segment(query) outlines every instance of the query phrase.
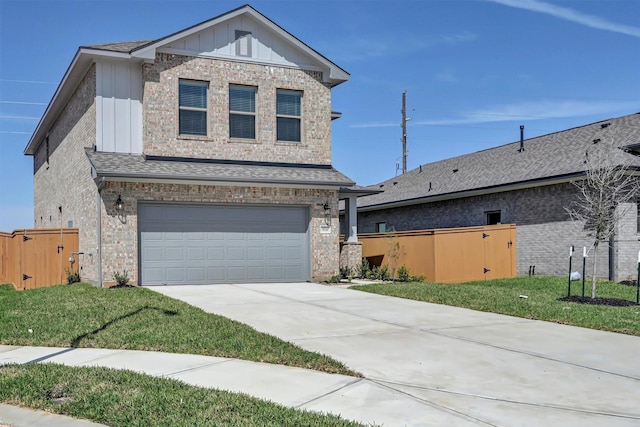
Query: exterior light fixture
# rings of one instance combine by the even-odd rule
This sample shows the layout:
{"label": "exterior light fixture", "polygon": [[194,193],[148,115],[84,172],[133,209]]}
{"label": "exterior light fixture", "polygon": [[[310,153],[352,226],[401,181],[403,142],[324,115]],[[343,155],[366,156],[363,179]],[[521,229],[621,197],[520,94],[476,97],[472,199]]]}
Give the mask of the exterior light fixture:
{"label": "exterior light fixture", "polygon": [[327,201],[323,206],[325,217],[325,223],[328,227],[331,223],[331,207],[329,203]]}
{"label": "exterior light fixture", "polygon": [[121,211],[123,210],[124,204],[120,194],[114,204],[116,210],[120,212]]}
{"label": "exterior light fixture", "polygon": [[326,214],[331,212],[331,208],[328,202],[326,202],[323,206],[324,210]]}

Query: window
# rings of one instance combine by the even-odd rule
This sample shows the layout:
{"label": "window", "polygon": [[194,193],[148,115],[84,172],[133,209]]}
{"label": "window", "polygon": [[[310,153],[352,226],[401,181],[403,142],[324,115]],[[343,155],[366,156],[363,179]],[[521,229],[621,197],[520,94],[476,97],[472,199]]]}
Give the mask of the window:
{"label": "window", "polygon": [[257,88],[245,86],[235,86],[231,85],[229,89],[229,137],[234,138],[255,139],[255,130],[256,96]]}
{"label": "window", "polygon": [[187,81],[181,80],[179,83],[179,133],[182,135],[207,135],[207,92],[208,86],[207,82]]}
{"label": "window", "polygon": [[486,224],[489,225],[494,225],[501,224],[501,211],[497,210],[499,211],[487,211],[486,214]]}
{"label": "window", "polygon": [[386,222],[379,222],[381,223],[376,223],[376,232],[382,233],[386,232]]}
{"label": "window", "polygon": [[235,40],[236,54],[237,56],[250,57],[252,56],[252,36],[251,32],[247,31],[235,30]]}
{"label": "window", "polygon": [[301,142],[301,107],[302,93],[297,91],[278,90],[276,103],[277,127],[277,141]]}

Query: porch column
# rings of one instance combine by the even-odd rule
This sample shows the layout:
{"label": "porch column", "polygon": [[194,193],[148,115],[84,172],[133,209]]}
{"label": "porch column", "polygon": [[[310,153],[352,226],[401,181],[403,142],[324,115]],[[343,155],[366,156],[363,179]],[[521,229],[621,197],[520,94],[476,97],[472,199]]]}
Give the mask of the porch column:
{"label": "porch column", "polygon": [[357,194],[349,194],[345,199],[344,209],[345,233],[345,240],[340,246],[340,264],[341,268],[348,267],[353,275],[358,275],[362,257],[362,245],[357,238]]}
{"label": "porch column", "polygon": [[357,233],[357,195],[349,195],[345,200],[345,232],[346,242],[358,242]]}

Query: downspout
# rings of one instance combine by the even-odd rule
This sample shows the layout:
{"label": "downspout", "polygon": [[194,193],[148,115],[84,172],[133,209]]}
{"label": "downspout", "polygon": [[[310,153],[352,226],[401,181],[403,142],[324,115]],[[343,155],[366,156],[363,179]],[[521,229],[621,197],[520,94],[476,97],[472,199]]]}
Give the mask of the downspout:
{"label": "downspout", "polygon": [[98,277],[97,284],[101,289],[103,284],[102,279],[102,250],[101,215],[102,210],[101,207],[101,200],[102,202],[101,193],[102,189],[105,183],[105,177],[102,177],[98,183],[97,200],[97,241],[97,263]]}

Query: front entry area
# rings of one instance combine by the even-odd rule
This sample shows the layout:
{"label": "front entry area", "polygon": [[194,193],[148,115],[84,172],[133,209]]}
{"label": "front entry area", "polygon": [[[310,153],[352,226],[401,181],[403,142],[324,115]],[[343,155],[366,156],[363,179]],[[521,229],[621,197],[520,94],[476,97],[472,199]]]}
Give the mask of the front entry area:
{"label": "front entry area", "polygon": [[297,282],[310,280],[309,208],[304,206],[246,205],[193,205],[158,203],[139,203],[138,214],[140,285],[209,284],[275,282]]}

